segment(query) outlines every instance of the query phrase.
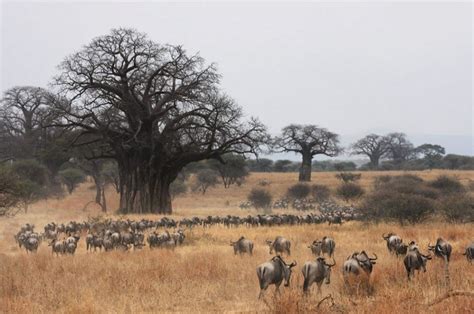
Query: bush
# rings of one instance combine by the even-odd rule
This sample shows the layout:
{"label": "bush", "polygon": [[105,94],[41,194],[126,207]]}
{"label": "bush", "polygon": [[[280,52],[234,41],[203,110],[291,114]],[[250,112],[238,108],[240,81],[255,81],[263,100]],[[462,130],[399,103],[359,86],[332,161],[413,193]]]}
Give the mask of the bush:
{"label": "bush", "polygon": [[350,182],[346,183],[344,183],[339,186],[336,191],[336,195],[341,198],[347,202],[360,198],[365,192],[363,188],[358,184]]}
{"label": "bush", "polygon": [[270,192],[264,189],[258,188],[253,188],[250,192],[248,196],[248,201],[250,201],[256,209],[270,209],[272,204],[272,196]]}
{"label": "bush", "polygon": [[360,180],[361,176],[361,174],[359,174],[348,172],[342,172],[336,175],[335,176],[335,177],[345,183],[354,182]]}
{"label": "bush", "polygon": [[474,222],[474,199],[470,196],[466,194],[462,193],[460,194],[451,194],[442,198],[439,203],[438,207],[440,211],[447,220],[451,222],[459,223]]}
{"label": "bush", "polygon": [[327,186],[323,185],[315,184],[311,186],[311,192],[313,199],[317,202],[323,202],[329,199],[331,194],[330,190]]}
{"label": "bush", "polygon": [[287,196],[291,199],[302,199],[307,198],[310,193],[310,187],[306,184],[302,183],[298,183],[289,187],[287,192]]}
{"label": "bush", "polygon": [[84,182],[86,178],[86,176],[82,170],[75,168],[68,168],[59,172],[59,177],[60,177],[63,184],[65,184],[70,195],[74,191],[79,184]]}
{"label": "bush", "polygon": [[441,175],[434,180],[429,183],[429,186],[434,188],[445,194],[458,193],[463,192],[464,188],[460,181],[457,178],[449,177],[445,175]]}
{"label": "bush", "polygon": [[173,199],[179,195],[185,194],[187,191],[187,186],[183,180],[178,180],[178,179],[171,183],[170,188],[170,192],[172,199]]}
{"label": "bush", "polygon": [[414,224],[422,221],[435,211],[434,202],[432,199],[419,195],[401,193],[395,190],[385,190],[376,191],[366,198],[362,207],[362,211],[365,218],[376,221],[381,220],[397,221],[401,224],[408,222]]}
{"label": "bush", "polygon": [[22,180],[29,180],[43,187],[49,184],[48,179],[48,172],[47,168],[35,160],[21,160],[13,162],[11,170],[14,174],[18,176]]}

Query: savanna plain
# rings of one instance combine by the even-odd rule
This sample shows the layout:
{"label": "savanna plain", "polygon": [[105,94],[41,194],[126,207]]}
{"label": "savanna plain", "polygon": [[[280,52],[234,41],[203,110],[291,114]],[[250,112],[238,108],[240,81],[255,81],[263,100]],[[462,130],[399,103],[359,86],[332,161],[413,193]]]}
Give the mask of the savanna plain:
{"label": "savanna plain", "polygon": [[[186,238],[184,244],[173,250],[144,248],[136,251],[86,252],[83,233],[75,256],[53,256],[47,242],[43,242],[36,254],[28,254],[15,243],[14,235],[24,223],[33,223],[39,232],[47,222],[66,223],[71,220],[80,221],[99,216],[116,219],[158,219],[162,216],[117,215],[111,210],[107,215],[91,205],[84,209],[84,205],[95,197],[91,182],[82,185],[73,194],[61,199],[49,199],[33,204],[28,212],[0,220],[0,313],[97,313],[184,312],[272,312],[291,313],[295,312],[360,313],[474,313],[474,298],[467,296],[454,296],[429,305],[446,292],[443,260],[436,258],[428,262],[426,273],[420,272],[410,283],[407,279],[402,259],[389,254],[382,233],[393,232],[399,234],[405,242],[416,240],[423,252],[427,254],[427,246],[441,236],[453,245],[452,261],[448,264],[452,289],[474,292],[474,265],[470,265],[462,254],[469,243],[474,240],[474,224],[453,224],[436,217],[422,224],[402,226],[388,223],[370,224],[359,222],[347,222],[340,225],[314,225],[263,227],[235,227],[213,226],[208,228],[196,227],[185,230]],[[205,195],[189,193],[175,200],[173,218],[214,215],[224,216],[229,214],[243,216],[259,214],[254,209],[239,209],[239,203],[246,200],[247,193],[263,179],[270,181],[269,188],[275,199],[284,195],[288,187],[297,182],[297,173],[252,173],[243,186],[226,189],[220,186],[210,189]],[[282,257],[288,262],[297,261],[289,287],[281,287],[281,295],[274,296],[274,287],[270,286],[262,300],[258,300],[259,288],[255,267],[271,258],[265,241],[279,235],[288,238],[292,244],[292,255]],[[308,296],[303,296],[301,268],[306,261],[314,259],[308,246],[312,241],[327,235],[336,240],[335,261],[330,284],[322,286],[322,294],[318,294],[315,286]],[[345,289],[342,274],[342,263],[353,252],[363,250],[378,256],[368,287],[349,292]],[[427,180],[442,174],[458,177],[462,183],[468,185],[474,178],[474,171],[434,171],[412,172]],[[229,242],[243,236],[255,242],[254,255],[235,256]],[[333,172],[313,173],[313,182],[326,185],[335,190],[337,183]],[[360,183],[368,190],[377,175],[395,175],[401,172],[363,172]],[[117,208],[118,196],[110,189],[107,193],[109,209]],[[305,214],[292,210],[273,210],[276,214],[286,212]],[[320,303],[327,295],[331,296]]]}

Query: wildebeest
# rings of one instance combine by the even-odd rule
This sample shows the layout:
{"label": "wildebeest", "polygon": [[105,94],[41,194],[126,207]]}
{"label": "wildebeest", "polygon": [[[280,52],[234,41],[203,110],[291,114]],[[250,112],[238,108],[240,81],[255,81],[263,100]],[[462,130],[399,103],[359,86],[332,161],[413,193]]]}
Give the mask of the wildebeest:
{"label": "wildebeest", "polygon": [[395,254],[396,252],[397,257],[400,256],[405,256],[407,253],[408,249],[408,245],[404,243],[401,243],[397,245],[395,249]]}
{"label": "wildebeest", "polygon": [[474,259],[474,242],[472,242],[466,249],[465,253],[462,254],[465,255],[468,262],[471,263]]}
{"label": "wildebeest", "polygon": [[241,236],[238,240],[234,242],[232,240],[230,243],[231,246],[233,246],[235,256],[237,254],[243,255],[241,254],[247,253],[251,255],[253,254],[253,249],[254,245],[252,241],[245,238],[246,237]]}
{"label": "wildebeest", "polygon": [[66,244],[64,240],[60,240],[54,239],[50,242],[49,246],[53,247],[52,248],[52,254],[56,253],[57,257],[60,254],[64,254],[66,250]]}
{"label": "wildebeest", "polygon": [[435,246],[428,245],[428,250],[433,251],[435,255],[442,258],[446,258],[446,261],[449,262],[450,260],[450,256],[452,251],[452,247],[451,244],[446,241],[442,238],[441,237],[437,239],[436,244]]}
{"label": "wildebeest", "polygon": [[331,267],[335,266],[337,264],[333,258],[333,264],[327,264],[324,257],[319,257],[314,261],[309,261],[304,264],[302,271],[304,279],[303,291],[306,293],[308,292],[312,284],[316,282],[318,287],[318,293],[321,293],[321,286],[325,278],[326,280],[326,284],[330,284]]}
{"label": "wildebeest", "polygon": [[256,270],[259,282],[260,287],[260,291],[259,298],[263,296],[264,291],[268,288],[269,285],[274,284],[276,287],[275,292],[279,292],[279,288],[283,280],[285,280],[285,287],[289,286],[292,272],[292,268],[297,265],[296,261],[288,265],[279,255],[274,257],[269,261],[262,264],[258,266]]}
{"label": "wildebeest", "polygon": [[378,255],[374,254],[375,258],[370,258],[365,251],[359,252],[355,252],[350,256],[348,257],[343,266],[343,272],[345,277],[350,274],[359,275],[363,271],[368,275],[370,275],[372,271],[374,263],[376,264],[375,260],[377,260],[377,256]]}
{"label": "wildebeest", "polygon": [[386,234],[388,235],[383,234],[382,237],[386,242],[389,252],[393,254],[396,253],[397,249],[397,248],[402,242],[402,241],[401,237],[393,233]]}
{"label": "wildebeest", "polygon": [[426,266],[427,260],[431,260],[431,256],[429,255],[424,255],[417,249],[419,248],[415,248],[408,251],[406,257],[405,255],[404,262],[405,268],[407,272],[408,280],[409,280],[411,279],[409,278],[414,276],[414,271],[416,270],[420,271],[421,268],[425,273],[426,271]]}
{"label": "wildebeest", "polygon": [[291,250],[290,252],[291,246],[291,242],[287,239],[281,236],[277,236],[274,241],[267,240],[266,243],[268,244],[270,251],[268,252],[272,255],[274,250],[276,254],[281,253],[287,253],[287,255],[291,255]]}
{"label": "wildebeest", "polygon": [[320,240],[315,240],[309,247],[314,255],[319,256],[322,254],[327,254],[330,256],[328,257],[333,257],[334,252],[336,244],[335,243],[334,239],[330,238],[330,237],[325,236]]}

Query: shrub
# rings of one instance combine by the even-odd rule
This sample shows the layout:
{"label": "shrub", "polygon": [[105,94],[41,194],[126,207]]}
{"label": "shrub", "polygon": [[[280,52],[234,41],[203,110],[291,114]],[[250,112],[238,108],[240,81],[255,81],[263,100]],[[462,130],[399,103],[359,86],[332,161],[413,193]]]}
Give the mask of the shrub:
{"label": "shrub", "polygon": [[460,194],[451,194],[444,197],[440,200],[438,207],[440,211],[447,220],[451,222],[461,223],[470,222],[474,222],[474,199],[470,196],[461,192]]}
{"label": "shrub", "polygon": [[363,188],[358,184],[350,182],[346,183],[344,183],[339,186],[336,191],[336,195],[341,198],[347,202],[360,198],[364,193],[365,192]]}
{"label": "shrub", "polygon": [[311,192],[313,199],[317,202],[323,202],[329,199],[331,194],[330,190],[327,186],[323,185],[315,184],[311,186]]}
{"label": "shrub", "polygon": [[460,181],[456,178],[452,177],[449,177],[445,175],[438,176],[435,180],[430,182],[429,185],[430,186],[436,189],[445,194],[458,193],[463,192],[464,188]]}
{"label": "shrub", "polygon": [[307,198],[310,193],[310,187],[306,184],[302,183],[298,183],[289,187],[287,192],[287,196],[291,199],[302,199]]}
{"label": "shrub", "polygon": [[258,188],[253,188],[250,192],[248,196],[248,201],[250,201],[256,209],[269,209],[271,208],[272,200],[272,196],[270,192],[264,189]]}
{"label": "shrub", "polygon": [[359,174],[348,172],[342,172],[336,175],[335,176],[335,177],[345,183],[354,182],[360,180],[361,176],[361,174]]}
{"label": "shrub", "polygon": [[218,175],[214,170],[208,169],[202,169],[204,170],[199,170],[196,175],[196,181],[193,190],[196,191],[201,191],[203,195],[204,194],[205,194],[208,188],[217,185],[218,181]]}
{"label": "shrub", "polygon": [[41,186],[45,186],[49,183],[48,180],[48,172],[47,168],[35,160],[21,160],[13,162],[11,170],[14,174],[18,176],[22,180],[28,180],[32,181]]}
{"label": "shrub", "polygon": [[59,177],[60,177],[63,184],[65,184],[70,195],[76,189],[79,184],[84,182],[86,178],[86,176],[82,170],[75,168],[68,168],[59,172]]}
{"label": "shrub", "polygon": [[170,188],[170,192],[172,199],[173,199],[179,195],[185,194],[187,191],[187,186],[183,180],[180,180],[178,179],[171,183]]}

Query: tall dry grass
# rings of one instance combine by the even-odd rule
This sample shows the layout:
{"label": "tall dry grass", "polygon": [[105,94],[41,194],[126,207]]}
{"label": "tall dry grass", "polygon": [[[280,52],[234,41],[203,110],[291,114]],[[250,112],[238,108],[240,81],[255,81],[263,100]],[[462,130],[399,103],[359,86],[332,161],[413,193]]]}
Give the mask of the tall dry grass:
{"label": "tall dry grass", "polygon": [[[147,248],[133,252],[86,253],[83,238],[75,256],[54,257],[46,243],[42,244],[37,254],[26,254],[13,242],[13,235],[24,222],[33,222],[40,228],[49,221],[66,222],[72,219],[81,220],[101,213],[97,208],[82,209],[84,204],[93,197],[93,192],[87,188],[90,183],[82,186],[76,193],[61,200],[47,200],[34,205],[29,212],[10,219],[0,219],[0,312],[28,313],[163,312],[317,312],[398,313],[403,312],[472,313],[474,299],[467,297],[453,297],[431,307],[425,305],[445,291],[442,261],[435,259],[428,263],[428,271],[416,276],[412,282],[407,281],[402,260],[389,255],[381,234],[390,231],[400,234],[406,242],[416,240],[426,253],[426,246],[440,235],[451,242],[454,248],[450,270],[452,288],[474,292],[474,265],[469,265],[461,254],[468,243],[474,239],[474,224],[457,225],[440,222],[404,227],[393,224],[365,225],[356,222],[346,223],[341,226],[327,225],[248,228],[244,227],[232,228],[216,227],[187,229],[185,245],[174,250],[151,250]],[[253,174],[245,185],[239,188],[228,190],[219,187],[211,190],[204,196],[191,194],[178,199],[176,216],[219,214],[247,214],[256,212],[239,210],[238,204],[258,181],[264,178],[272,182],[269,188],[276,195],[283,195],[288,186],[296,182],[296,174]],[[281,288],[283,294],[275,299],[272,285],[262,301],[257,300],[259,290],[255,269],[257,265],[271,258],[264,241],[281,234],[292,241],[292,256],[284,259],[298,262],[290,288]],[[306,244],[325,235],[332,236],[336,241],[336,265],[333,271],[330,285],[324,285],[322,295],[316,295],[316,288],[309,297],[303,297],[301,268],[305,261],[313,259]],[[379,256],[370,281],[371,289],[349,294],[344,288],[341,269],[343,260],[354,251],[363,249]],[[234,256],[229,241],[236,239],[243,235],[255,242],[254,256]],[[333,187],[337,185],[334,173],[315,173],[313,181]],[[458,176],[465,183],[474,178],[473,172],[449,172]],[[378,173],[363,173],[361,183],[367,187]],[[420,173],[426,180],[440,175],[439,171]],[[333,299],[322,302],[317,308],[318,301],[330,293]],[[109,204],[113,207],[114,197],[113,192],[109,191]],[[154,219],[158,217],[151,215],[146,218]]]}

